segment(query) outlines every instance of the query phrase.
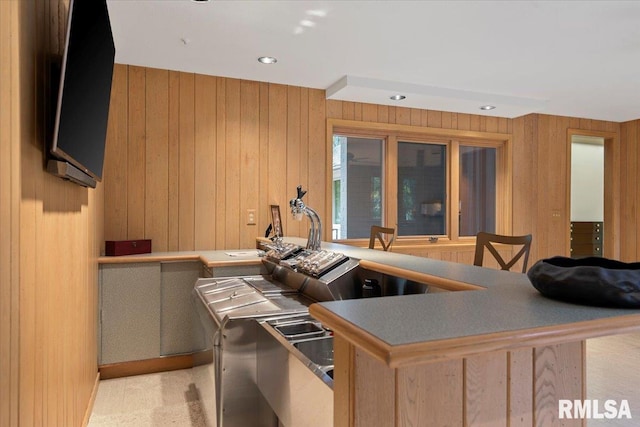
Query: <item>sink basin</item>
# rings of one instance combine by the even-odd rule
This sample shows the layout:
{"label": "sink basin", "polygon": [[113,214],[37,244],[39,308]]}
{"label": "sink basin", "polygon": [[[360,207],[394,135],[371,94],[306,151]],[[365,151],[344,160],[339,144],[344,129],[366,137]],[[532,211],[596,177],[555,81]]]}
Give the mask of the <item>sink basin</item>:
{"label": "sink basin", "polygon": [[334,364],[333,349],[333,337],[325,337],[323,338],[301,341],[293,343],[294,346],[312,362],[321,366],[331,366]]}
{"label": "sink basin", "polygon": [[309,321],[304,321],[306,322],[301,322],[283,325],[278,325],[274,328],[279,332],[286,338],[290,340],[295,339],[301,339],[316,336],[320,336],[324,334],[324,329],[314,323]]}

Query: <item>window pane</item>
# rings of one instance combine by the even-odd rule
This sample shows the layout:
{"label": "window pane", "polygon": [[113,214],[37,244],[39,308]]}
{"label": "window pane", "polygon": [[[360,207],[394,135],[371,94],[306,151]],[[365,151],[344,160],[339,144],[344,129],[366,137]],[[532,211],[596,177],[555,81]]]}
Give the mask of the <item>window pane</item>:
{"label": "window pane", "polygon": [[361,238],[368,238],[370,234],[371,225],[382,225],[382,213],[383,201],[382,156],[383,140],[379,139],[352,137],[333,135],[333,218],[332,235],[334,239]]}
{"label": "window pane", "polygon": [[474,236],[480,231],[495,233],[496,217],[496,148],[490,148],[467,146],[460,146],[460,182],[459,186],[460,202],[459,206],[460,236]]}
{"label": "window pane", "polygon": [[398,236],[404,236],[423,235],[434,236],[446,234],[446,149],[445,145],[433,144],[398,142]]}

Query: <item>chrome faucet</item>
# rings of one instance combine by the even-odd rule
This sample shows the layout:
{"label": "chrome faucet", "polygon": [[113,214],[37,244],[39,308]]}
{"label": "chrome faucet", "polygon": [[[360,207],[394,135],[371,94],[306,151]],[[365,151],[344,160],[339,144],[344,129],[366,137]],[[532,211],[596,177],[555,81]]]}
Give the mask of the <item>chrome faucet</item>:
{"label": "chrome faucet", "polygon": [[309,233],[306,249],[313,251],[319,251],[321,247],[322,226],[320,218],[316,211],[305,205],[302,199],[307,192],[302,190],[302,186],[297,186],[297,198],[290,200],[290,205],[292,214],[296,220],[301,220],[303,214],[307,215],[311,223]]}

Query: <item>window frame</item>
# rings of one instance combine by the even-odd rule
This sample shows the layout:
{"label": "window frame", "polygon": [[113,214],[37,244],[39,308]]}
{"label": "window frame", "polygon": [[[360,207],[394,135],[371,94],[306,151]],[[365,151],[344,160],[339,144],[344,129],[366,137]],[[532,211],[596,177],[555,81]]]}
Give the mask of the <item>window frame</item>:
{"label": "window frame", "polygon": [[[324,216],[332,219],[333,157],[332,145],[334,134],[354,137],[379,138],[383,140],[383,169],[382,184],[383,190],[382,225],[398,228],[397,195],[398,142],[437,144],[441,143],[447,146],[446,207],[446,234],[439,237],[437,244],[460,243],[472,244],[475,240],[475,236],[459,236],[458,211],[457,202],[452,202],[459,199],[460,145],[496,148],[496,234],[512,234],[512,166],[511,147],[512,139],[511,134],[492,132],[457,130],[406,125],[336,119],[327,119],[328,173],[327,211]],[[396,238],[396,246],[428,244],[428,236],[403,236]],[[335,240],[330,236],[324,236],[332,241],[359,245],[364,244],[366,239],[353,239]]]}

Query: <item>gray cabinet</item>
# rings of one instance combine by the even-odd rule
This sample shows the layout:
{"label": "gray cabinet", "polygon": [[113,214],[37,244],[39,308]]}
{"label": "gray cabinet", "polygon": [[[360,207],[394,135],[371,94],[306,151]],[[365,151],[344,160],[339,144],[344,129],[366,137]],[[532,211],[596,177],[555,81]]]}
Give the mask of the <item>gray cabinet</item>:
{"label": "gray cabinet", "polygon": [[134,263],[130,264],[105,264],[100,266],[100,300],[99,361],[100,365],[153,358],[158,356],[160,347],[161,268],[160,263]]}
{"label": "gray cabinet", "polygon": [[191,302],[191,293],[194,283],[200,276],[202,269],[202,264],[198,261],[188,262],[179,261],[175,262],[162,262],[161,267],[161,280],[160,355],[164,356],[189,353],[204,349],[204,340],[201,326]]}
{"label": "gray cabinet", "polygon": [[165,262],[106,264],[100,265],[100,290],[99,365],[157,358],[170,355],[185,354],[204,349],[202,326],[194,320],[195,313],[190,300],[192,288],[197,278],[201,275],[202,269],[200,261],[182,261],[178,262]]}

